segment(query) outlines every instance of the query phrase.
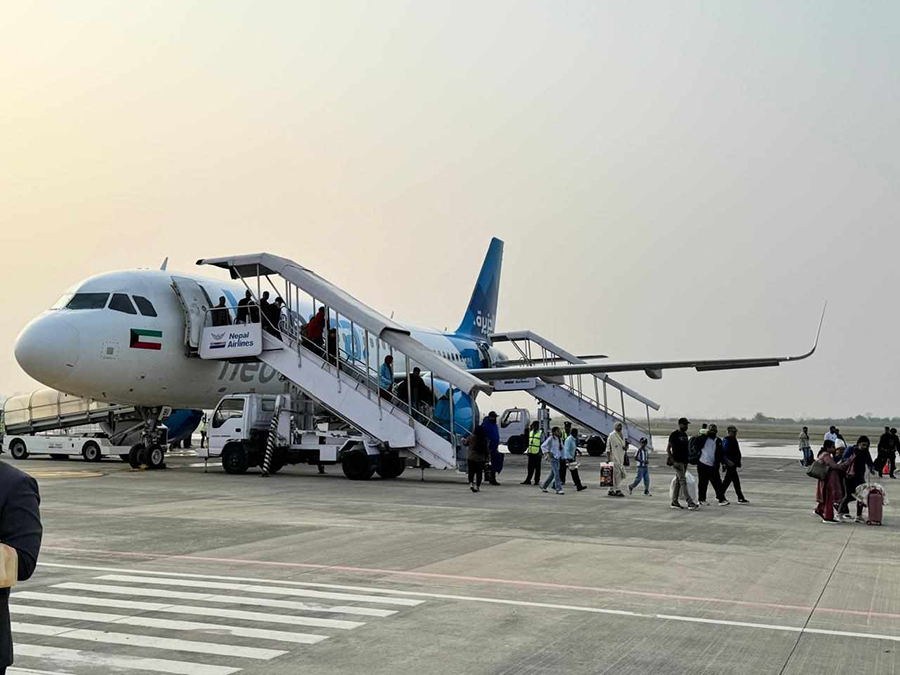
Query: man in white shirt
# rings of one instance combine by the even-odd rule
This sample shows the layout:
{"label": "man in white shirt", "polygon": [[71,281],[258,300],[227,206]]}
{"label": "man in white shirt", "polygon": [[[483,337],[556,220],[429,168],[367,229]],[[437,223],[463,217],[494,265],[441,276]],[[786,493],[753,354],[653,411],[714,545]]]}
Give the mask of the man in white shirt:
{"label": "man in white shirt", "polygon": [[708,506],[706,498],[708,487],[711,482],[720,506],[726,506],[730,504],[725,497],[719,472],[724,456],[722,441],[717,436],[717,428],[716,424],[710,424],[707,432],[707,436],[702,448],[697,468],[699,481],[698,489],[699,503],[704,506]]}
{"label": "man in white shirt", "polygon": [[836,427],[832,425],[829,430],[824,436],[825,441],[831,440],[829,441],[835,442],[839,439],[836,433]]}

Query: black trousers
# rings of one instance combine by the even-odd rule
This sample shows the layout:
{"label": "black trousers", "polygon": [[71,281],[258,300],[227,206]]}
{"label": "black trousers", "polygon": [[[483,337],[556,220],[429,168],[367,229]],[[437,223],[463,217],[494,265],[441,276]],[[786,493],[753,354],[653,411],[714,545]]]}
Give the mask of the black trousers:
{"label": "black trousers", "polygon": [[527,456],[527,476],[525,482],[529,482],[533,480],[534,484],[539,484],[540,480],[542,453],[529,453]]}
{"label": "black trousers", "polygon": [[559,472],[560,484],[564,485],[566,481],[567,465],[565,460],[559,459]]}
{"label": "black trousers", "polygon": [[560,459],[560,473],[562,477],[565,473],[568,470],[571,475],[574,484],[577,488],[581,488],[582,484],[579,476],[578,469],[569,469],[568,466],[569,461],[572,461],[573,464],[575,460],[564,460]]}
{"label": "black trousers", "polygon": [[726,473],[722,482],[722,491],[723,497],[730,485],[734,485],[735,492],[739,501],[744,501],[744,496],[742,492],[739,474],[738,473],[737,467],[731,467],[726,469]]}
{"label": "black trousers", "polygon": [[468,480],[470,484],[474,483],[478,488],[482,483],[482,478],[485,466],[485,462],[479,461],[468,460]]}
{"label": "black trousers", "polygon": [[895,474],[896,464],[895,456],[893,452],[888,455],[879,455],[875,461],[874,466],[880,477],[882,476],[885,469],[888,468],[889,474],[892,478]]}
{"label": "black trousers", "polygon": [[[849,514],[849,503],[854,500],[854,494],[857,487],[865,481],[857,481],[855,477],[845,477],[845,495],[838,509],[841,515]],[[857,517],[861,517],[863,509],[863,503],[857,501]]]}
{"label": "black trousers", "polygon": [[724,499],[724,493],[722,488],[722,484],[717,466],[710,467],[702,463],[697,463],[698,479],[698,499],[701,501],[706,501],[708,486],[712,484],[716,497],[720,501]]}

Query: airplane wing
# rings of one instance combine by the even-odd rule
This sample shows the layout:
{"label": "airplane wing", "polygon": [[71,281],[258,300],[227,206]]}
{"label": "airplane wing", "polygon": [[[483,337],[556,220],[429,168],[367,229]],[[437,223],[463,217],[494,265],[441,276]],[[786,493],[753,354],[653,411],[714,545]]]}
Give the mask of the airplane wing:
{"label": "airplane wing", "polygon": [[635,371],[643,371],[652,379],[661,379],[663,370],[693,368],[700,372],[778,366],[784,363],[802,360],[812,356],[817,348],[825,313],[823,309],[814,345],[808,352],[794,356],[780,356],[728,359],[632,362],[620,363],[569,363],[561,365],[520,365],[475,369],[468,371],[473,375],[485,381],[493,381],[534,377],[549,378],[583,374],[602,374]]}

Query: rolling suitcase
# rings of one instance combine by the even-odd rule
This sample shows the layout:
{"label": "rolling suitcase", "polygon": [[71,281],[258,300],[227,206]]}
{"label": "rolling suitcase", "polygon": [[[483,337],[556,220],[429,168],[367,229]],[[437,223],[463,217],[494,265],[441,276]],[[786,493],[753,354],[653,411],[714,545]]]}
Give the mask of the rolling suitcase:
{"label": "rolling suitcase", "polygon": [[867,506],[868,512],[867,521],[867,525],[875,525],[882,526],[884,494],[877,488],[871,488],[867,497]]}
{"label": "rolling suitcase", "polygon": [[600,487],[613,487],[613,464],[609,463],[602,463],[600,467]]}

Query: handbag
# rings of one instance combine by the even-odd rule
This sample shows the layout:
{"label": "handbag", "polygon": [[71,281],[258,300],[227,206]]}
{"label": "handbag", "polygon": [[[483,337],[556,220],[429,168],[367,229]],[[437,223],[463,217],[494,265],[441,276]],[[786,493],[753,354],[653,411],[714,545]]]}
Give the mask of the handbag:
{"label": "handbag", "polygon": [[811,464],[807,471],[807,475],[818,480],[825,480],[828,476],[831,470],[831,466],[820,460],[817,460]]}
{"label": "handbag", "polygon": [[18,553],[11,547],[4,544],[0,544],[0,588],[10,588],[16,584],[18,580]]}
{"label": "handbag", "polygon": [[627,450],[626,450],[624,454],[624,463],[623,461],[624,466],[630,466],[630,462],[629,457]]}

